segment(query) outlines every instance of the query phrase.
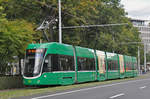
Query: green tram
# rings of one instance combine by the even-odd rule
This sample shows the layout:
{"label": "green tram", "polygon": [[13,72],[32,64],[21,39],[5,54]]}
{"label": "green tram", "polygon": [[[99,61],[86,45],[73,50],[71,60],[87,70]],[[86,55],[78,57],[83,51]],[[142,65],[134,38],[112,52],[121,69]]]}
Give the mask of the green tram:
{"label": "green tram", "polygon": [[62,44],[54,42],[50,43],[34,44],[29,44],[26,51],[26,56],[24,69],[23,76],[23,83],[26,85],[67,85],[71,84],[78,83],[93,81],[101,81],[111,79],[116,79],[128,77],[133,77],[137,76],[138,72],[137,67],[137,62],[136,57],[134,57],[112,53],[96,50],[91,49],[77,46],[74,46],[66,44]]}

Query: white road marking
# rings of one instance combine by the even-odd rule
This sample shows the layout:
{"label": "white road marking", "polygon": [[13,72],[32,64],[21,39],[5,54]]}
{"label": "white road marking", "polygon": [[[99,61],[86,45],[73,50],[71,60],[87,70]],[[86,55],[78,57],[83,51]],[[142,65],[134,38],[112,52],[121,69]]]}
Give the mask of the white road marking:
{"label": "white road marking", "polygon": [[111,99],[121,96],[125,95],[126,94],[122,93],[120,94],[119,94],[109,97]]}
{"label": "white road marking", "polygon": [[59,93],[48,95],[42,96],[31,98],[32,99],[40,99],[48,97],[58,96],[67,94],[71,94],[72,93],[84,91],[91,90],[99,88],[109,87],[117,85],[125,84],[132,83],[140,81],[143,81],[150,80],[150,79],[144,79],[140,80],[136,80],[132,81],[123,82],[112,84],[100,86],[89,88],[88,88],[77,90],[66,92]]}
{"label": "white road marking", "polygon": [[141,87],[139,87],[139,89],[143,89],[147,87],[145,86]]}

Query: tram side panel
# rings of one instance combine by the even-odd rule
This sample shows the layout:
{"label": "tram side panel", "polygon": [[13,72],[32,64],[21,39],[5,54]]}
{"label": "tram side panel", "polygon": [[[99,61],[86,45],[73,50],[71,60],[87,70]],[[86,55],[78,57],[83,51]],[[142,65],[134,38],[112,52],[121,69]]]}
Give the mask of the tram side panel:
{"label": "tram side panel", "polygon": [[133,67],[132,58],[133,57],[129,56],[124,55],[124,58],[125,62],[124,60],[125,68],[125,77],[133,77],[134,73],[133,72]]}
{"label": "tram side panel", "polygon": [[77,70],[78,68],[77,73],[77,81],[78,83],[92,81],[98,80],[97,79],[96,67],[95,64],[96,66],[95,61],[96,63],[94,51],[93,49],[85,48],[77,46],[75,46],[77,61]]}
{"label": "tram side panel", "polygon": [[136,57],[132,57],[133,65],[133,70],[134,76],[133,74],[134,77],[138,76],[138,68],[137,61]]}
{"label": "tram side panel", "polygon": [[119,62],[118,55],[116,53],[112,53],[106,52],[107,62],[107,79],[115,79],[120,78],[120,73],[119,66]]}
{"label": "tram side panel", "polygon": [[51,58],[54,60],[50,60],[53,62],[54,71],[53,69],[51,72],[48,72],[54,76],[57,75],[57,78],[55,78],[60,85],[64,85],[73,84],[75,83],[75,66],[74,57],[73,46],[65,44],[57,44],[57,48],[55,45],[53,49],[55,51],[52,51],[52,48],[49,48],[49,52],[47,53],[56,55],[56,58]]}

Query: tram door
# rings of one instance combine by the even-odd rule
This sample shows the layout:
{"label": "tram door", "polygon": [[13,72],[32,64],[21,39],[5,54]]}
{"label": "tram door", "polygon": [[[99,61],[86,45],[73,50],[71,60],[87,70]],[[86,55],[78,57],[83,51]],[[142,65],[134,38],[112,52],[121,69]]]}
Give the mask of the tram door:
{"label": "tram door", "polygon": [[97,56],[98,60],[98,68],[99,76],[99,80],[103,80],[107,79],[106,69],[105,58],[106,60],[105,56],[105,52],[101,51],[96,51]]}

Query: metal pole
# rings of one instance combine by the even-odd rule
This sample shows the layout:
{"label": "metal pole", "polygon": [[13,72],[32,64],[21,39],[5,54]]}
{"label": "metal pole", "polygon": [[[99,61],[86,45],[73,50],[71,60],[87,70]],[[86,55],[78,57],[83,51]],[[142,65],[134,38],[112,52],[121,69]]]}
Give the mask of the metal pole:
{"label": "metal pole", "polygon": [[139,74],[141,74],[140,65],[140,50],[138,45],[138,66]]}
{"label": "metal pole", "polygon": [[146,43],[144,43],[144,71],[146,74]]}
{"label": "metal pole", "polygon": [[[113,35],[113,43],[115,43],[114,36],[114,31],[112,37]],[[113,54],[114,52],[114,46],[113,48]]]}
{"label": "metal pole", "polygon": [[61,20],[61,0],[59,0],[59,43],[62,43],[62,33]]}

